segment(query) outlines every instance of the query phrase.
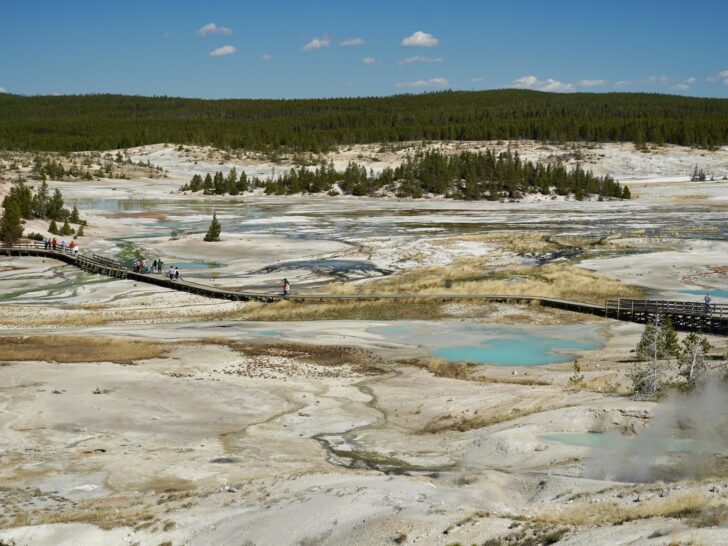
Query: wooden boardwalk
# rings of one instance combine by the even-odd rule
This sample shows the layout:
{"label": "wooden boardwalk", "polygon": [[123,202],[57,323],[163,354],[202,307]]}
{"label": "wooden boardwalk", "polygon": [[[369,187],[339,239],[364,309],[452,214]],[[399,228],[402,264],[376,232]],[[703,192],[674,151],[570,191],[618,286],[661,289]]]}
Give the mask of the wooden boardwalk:
{"label": "wooden boardwalk", "polygon": [[92,273],[142,282],[206,297],[236,301],[253,301],[270,303],[284,299],[300,303],[311,302],[373,301],[382,300],[457,302],[536,303],[542,306],[607,317],[619,320],[642,323],[653,321],[657,315],[670,318],[678,330],[709,332],[720,335],[728,335],[728,304],[712,304],[709,309],[702,303],[696,302],[653,300],[608,300],[602,305],[538,296],[510,295],[357,295],[337,295],[315,294],[293,295],[286,297],[279,293],[248,292],[229,288],[220,288],[183,280],[170,280],[166,275],[137,273],[121,262],[97,255],[74,254],[67,249],[63,251],[44,248],[43,243],[20,243],[14,246],[0,246],[0,255],[40,257],[59,260]]}

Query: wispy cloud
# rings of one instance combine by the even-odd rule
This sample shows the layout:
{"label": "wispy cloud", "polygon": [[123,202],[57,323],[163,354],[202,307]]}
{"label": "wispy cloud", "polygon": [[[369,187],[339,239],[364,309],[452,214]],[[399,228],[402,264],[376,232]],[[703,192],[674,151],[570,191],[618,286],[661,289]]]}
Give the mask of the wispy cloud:
{"label": "wispy cloud", "polygon": [[364,39],[358,37],[356,38],[351,38],[343,40],[338,43],[339,46],[347,47],[364,45],[366,43]]}
{"label": "wispy cloud", "polygon": [[273,59],[273,56],[269,54],[264,54],[261,56],[261,60],[265,62],[269,62],[270,61]]}
{"label": "wispy cloud", "polygon": [[444,61],[444,57],[428,57],[419,55],[415,55],[400,60],[397,64],[404,65],[416,63],[440,63]]}
{"label": "wispy cloud", "polygon": [[0,94],[2,94],[7,93],[7,89],[1,86],[0,87]]}
{"label": "wispy cloud", "polygon": [[485,78],[483,77],[474,77],[469,81],[472,83],[481,83],[485,81]]}
{"label": "wispy cloud", "polygon": [[671,79],[667,76],[663,75],[659,76],[653,75],[641,80],[640,79],[640,83],[648,85],[665,85],[669,83]]}
{"label": "wispy cloud", "polygon": [[606,86],[609,82],[603,79],[583,79],[578,82],[578,86],[584,88],[601,87]]}
{"label": "wispy cloud", "polygon": [[400,46],[403,47],[436,47],[440,41],[431,34],[420,31],[415,31],[412,35],[407,37],[402,40]]}
{"label": "wispy cloud", "polygon": [[619,88],[624,88],[629,87],[633,85],[633,82],[629,80],[621,80],[614,83],[614,87]]}
{"label": "wispy cloud", "polygon": [[697,82],[697,77],[690,77],[676,84],[670,88],[683,91],[689,90],[693,84]]}
{"label": "wispy cloud", "polygon": [[323,37],[316,37],[302,47],[301,50],[305,52],[311,51],[323,48],[327,48],[331,45],[328,36],[324,35]]}
{"label": "wispy cloud", "polygon": [[400,88],[424,88],[443,87],[447,87],[451,86],[450,81],[446,78],[437,77],[439,78],[432,78],[425,80],[420,79],[415,81],[398,83],[395,84],[395,87]]}
{"label": "wispy cloud", "polygon": [[542,80],[533,75],[529,75],[517,79],[512,82],[512,87],[517,88],[556,92],[568,92],[574,90],[574,84],[562,82],[550,78]]}
{"label": "wispy cloud", "polygon": [[209,56],[214,57],[218,57],[230,55],[234,54],[238,50],[234,46],[230,45],[226,45],[215,49],[209,53]]}
{"label": "wispy cloud", "polygon": [[368,65],[374,65],[378,64],[378,62],[375,58],[371,57],[367,57],[362,60],[362,62],[363,64]]}
{"label": "wispy cloud", "polygon": [[197,32],[197,34],[202,37],[212,34],[232,35],[233,33],[232,29],[228,27],[220,27],[213,23],[209,23],[201,27]]}
{"label": "wispy cloud", "polygon": [[717,82],[721,80],[722,80],[725,85],[728,85],[728,70],[724,70],[713,76],[709,76],[706,80],[706,81],[711,82]]}

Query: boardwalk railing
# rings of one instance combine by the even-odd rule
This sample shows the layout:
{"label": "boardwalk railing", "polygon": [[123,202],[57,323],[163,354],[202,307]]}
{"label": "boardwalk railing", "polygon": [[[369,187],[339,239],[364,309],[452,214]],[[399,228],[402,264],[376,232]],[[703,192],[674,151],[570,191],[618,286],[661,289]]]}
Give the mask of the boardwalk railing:
{"label": "boardwalk railing", "polygon": [[605,301],[604,313],[606,317],[642,323],[647,323],[655,321],[659,318],[670,318],[675,328],[680,330],[710,332],[724,335],[728,334],[728,305],[699,302],[652,300],[619,299]]}
{"label": "boardwalk railing", "polygon": [[656,300],[646,300],[620,299],[618,300],[606,300],[605,305],[605,312],[608,316],[615,312],[619,316],[623,314],[641,314],[680,315],[700,317],[710,317],[719,318],[728,317],[728,304],[719,304],[699,302]]}
{"label": "boardwalk railing", "polygon": [[548,307],[601,316],[626,321],[644,323],[654,321],[657,316],[669,317],[677,329],[728,335],[728,304],[712,304],[708,306],[701,302],[627,299],[608,300],[602,305],[538,296],[510,295],[416,295],[396,294],[346,295],[308,294],[285,297],[279,293],[256,293],[226,288],[220,288],[183,280],[171,280],[164,275],[134,272],[121,262],[95,254],[86,255],[57,246],[55,250],[37,242],[26,242],[8,246],[0,246],[0,255],[46,257],[56,259],[96,274],[143,282],[207,297],[237,301],[247,301],[272,302],[284,299],[296,302],[323,302],[389,300],[454,302],[459,301],[506,303],[535,303]]}

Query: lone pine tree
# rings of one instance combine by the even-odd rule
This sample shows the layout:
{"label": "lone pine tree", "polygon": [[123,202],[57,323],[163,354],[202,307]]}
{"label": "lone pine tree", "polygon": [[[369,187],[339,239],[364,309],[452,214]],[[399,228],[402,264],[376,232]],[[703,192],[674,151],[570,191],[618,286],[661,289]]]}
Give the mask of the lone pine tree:
{"label": "lone pine tree", "polygon": [[215,242],[220,240],[221,226],[220,222],[217,219],[216,214],[217,213],[213,212],[213,217],[211,223],[205,236],[203,241],[210,242]]}
{"label": "lone pine tree", "polygon": [[0,239],[6,244],[11,245],[15,243],[22,237],[23,229],[23,221],[21,215],[21,210],[19,205],[15,200],[6,197],[3,204],[3,214],[0,220]]}

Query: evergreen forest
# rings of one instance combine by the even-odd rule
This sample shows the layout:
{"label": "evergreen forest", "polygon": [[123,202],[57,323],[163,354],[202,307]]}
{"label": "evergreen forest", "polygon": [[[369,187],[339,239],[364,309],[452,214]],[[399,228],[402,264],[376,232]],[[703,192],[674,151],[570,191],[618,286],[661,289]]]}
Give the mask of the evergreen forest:
{"label": "evergreen forest", "polygon": [[321,162],[317,167],[303,167],[293,168],[274,179],[249,179],[244,171],[239,175],[234,167],[225,176],[221,171],[203,177],[197,174],[179,190],[203,193],[207,195],[237,195],[263,187],[266,194],[285,195],[303,193],[338,195],[372,196],[383,190],[400,197],[421,197],[430,194],[465,200],[498,200],[506,198],[518,198],[526,194],[573,196],[578,200],[593,197],[627,199],[631,197],[629,187],[621,185],[610,176],[598,177],[579,167],[569,171],[562,163],[544,165],[522,160],[516,152],[507,151],[497,154],[493,151],[473,152],[466,151],[451,155],[433,151],[420,151],[406,158],[404,162],[395,168],[386,167],[378,173],[352,162],[342,171],[337,170],[332,163]]}
{"label": "evergreen forest", "polygon": [[220,100],[112,95],[27,96],[0,94],[0,149],[50,151],[110,150],[164,142],[266,151],[279,149],[324,152],[335,146],[360,143],[442,140],[493,140],[530,139],[553,142],[577,141],[600,142],[668,143],[709,148],[728,143],[728,100],[642,93],[552,93],[513,89],[500,90],[444,92],[380,97],[291,100],[224,99]]}

